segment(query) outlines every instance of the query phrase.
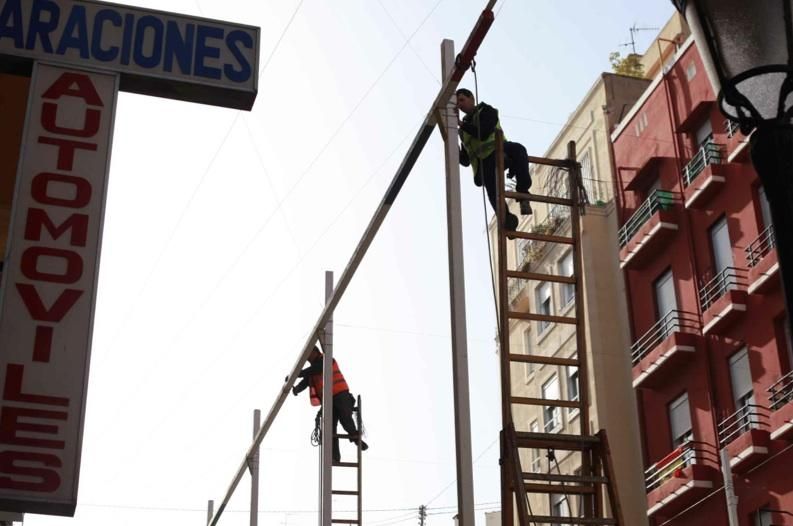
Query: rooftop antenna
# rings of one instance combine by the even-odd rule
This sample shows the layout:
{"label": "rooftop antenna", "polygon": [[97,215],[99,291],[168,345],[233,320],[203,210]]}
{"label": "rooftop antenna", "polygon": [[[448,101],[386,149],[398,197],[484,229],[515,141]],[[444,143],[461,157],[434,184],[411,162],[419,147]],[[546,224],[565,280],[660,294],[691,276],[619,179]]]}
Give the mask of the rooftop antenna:
{"label": "rooftop antenna", "polygon": [[658,30],[661,28],[655,27],[637,27],[636,22],[629,28],[630,34],[630,41],[619,45],[622,47],[631,46],[632,50],[632,54],[637,54],[635,37],[637,33],[641,31],[654,30]]}

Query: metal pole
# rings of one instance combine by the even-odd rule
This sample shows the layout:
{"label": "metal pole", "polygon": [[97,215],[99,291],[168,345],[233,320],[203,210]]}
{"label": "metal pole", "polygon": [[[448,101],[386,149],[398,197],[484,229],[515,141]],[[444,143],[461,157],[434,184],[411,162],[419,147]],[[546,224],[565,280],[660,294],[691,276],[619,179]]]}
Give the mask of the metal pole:
{"label": "metal pole", "polygon": [[[257,446],[254,453],[251,458],[251,475],[252,479],[251,484],[250,526],[257,526],[258,522],[259,483],[259,447]],[[253,437],[255,438],[260,426],[260,419],[261,413],[259,409],[255,409],[253,416]]]}
{"label": "metal pole", "polygon": [[225,493],[216,513],[213,517],[210,526],[216,526],[247,468],[247,459],[252,450],[260,443],[270,428],[281,408],[288,397],[302,367],[316,342],[320,332],[343,295],[352,278],[385,219],[421,152],[431,136],[437,121],[437,110],[441,104],[445,105],[459,84],[494,20],[492,9],[497,1],[489,0],[486,8],[479,17],[462,50],[451,74],[444,81],[416,135],[375,212],[338,281],[332,295],[307,338],[289,376],[264,420],[261,427]]}
{"label": "metal pole", "polygon": [[357,445],[357,505],[357,524],[362,526],[362,448],[363,438],[362,415],[362,405],[361,396],[358,394],[357,401],[357,431],[358,429],[360,439]]}
{"label": "metal pole", "polygon": [[729,456],[729,454],[726,448],[720,449],[720,456],[724,485],[725,494],[727,506],[729,526],[740,526],[738,515],[738,498],[735,493],[734,485]]}
{"label": "metal pole", "polygon": [[207,524],[209,524],[212,520],[214,513],[214,500],[208,500],[207,511]]}
{"label": "metal pole", "polygon": [[[332,311],[327,320],[322,334],[323,364],[322,415],[322,436],[321,449],[322,469],[320,486],[321,492],[321,526],[330,526],[332,516],[332,447],[334,440],[335,429],[333,429],[333,323]],[[333,295],[333,271],[325,271],[325,297],[327,303]]]}
{"label": "metal pole", "polygon": [[[462,229],[458,135],[458,115],[453,96],[446,103],[444,114],[445,118],[446,136],[445,145],[447,222],[452,348],[457,482],[458,511],[459,523],[464,526],[474,526],[474,506],[470,408],[465,303],[464,263]],[[444,79],[452,73],[455,58],[453,41],[446,39],[441,45],[442,72]]]}

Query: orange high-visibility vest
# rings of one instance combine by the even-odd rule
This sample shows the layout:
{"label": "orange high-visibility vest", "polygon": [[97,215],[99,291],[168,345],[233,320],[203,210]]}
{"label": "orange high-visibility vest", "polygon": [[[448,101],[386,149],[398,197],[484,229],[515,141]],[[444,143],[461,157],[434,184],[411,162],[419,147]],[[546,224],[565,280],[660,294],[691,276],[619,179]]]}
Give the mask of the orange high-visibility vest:
{"label": "orange high-visibility vest", "polygon": [[[309,381],[310,385],[310,399],[311,405],[316,406],[321,405],[321,400],[323,388],[323,378],[321,373],[311,376]],[[335,359],[332,361],[333,383],[332,394],[335,395],[349,390],[346,380],[341,372]]]}

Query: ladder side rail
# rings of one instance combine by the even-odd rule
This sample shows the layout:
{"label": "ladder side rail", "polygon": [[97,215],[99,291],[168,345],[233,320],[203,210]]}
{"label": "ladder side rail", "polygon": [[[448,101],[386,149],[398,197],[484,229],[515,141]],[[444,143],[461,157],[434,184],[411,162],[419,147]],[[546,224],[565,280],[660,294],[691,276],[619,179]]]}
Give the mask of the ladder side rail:
{"label": "ladder side rail", "polygon": [[248,449],[229,486],[222,501],[209,522],[209,526],[216,526],[220,518],[247,469],[247,460],[266,435],[289,394],[294,383],[322,329],[345,291],[400,191],[423,149],[431,136],[437,121],[437,107],[446,103],[458,86],[473,57],[476,53],[494,20],[492,9],[497,0],[489,0],[487,6],[480,16],[473,30],[460,53],[462,59],[455,67],[452,74],[444,80],[439,91],[391,182],[338,281],[332,295],[322,311],[315,325],[309,334],[290,374],[264,421],[252,444]]}
{"label": "ladder side rail", "polygon": [[359,435],[359,440],[357,446],[357,488],[358,492],[357,499],[357,514],[358,526],[362,525],[362,449],[363,437],[361,396],[358,394],[357,401],[357,427]]}
{"label": "ladder side rail", "polygon": [[[333,318],[331,313],[321,334],[322,349],[324,353],[322,377],[323,379],[321,412],[322,416],[321,424],[322,436],[320,457],[321,461],[320,498],[320,525],[329,524],[332,518],[332,466],[333,460],[332,455],[333,437],[336,431],[333,424]],[[325,298],[327,303],[333,293],[333,271],[325,271]]]}
{"label": "ladder side rail", "polygon": [[516,441],[514,423],[510,423],[507,433],[510,451],[512,458],[509,467],[511,478],[511,482],[514,488],[515,499],[517,503],[519,522],[520,526],[529,526],[530,520],[530,516],[528,496],[522,476],[522,469]]}
{"label": "ladder side rail", "polygon": [[502,130],[497,130],[495,151],[496,155],[496,183],[497,263],[498,306],[497,319],[499,326],[499,345],[501,398],[502,410],[502,430],[504,430],[504,446],[501,459],[502,483],[502,524],[513,524],[513,491],[519,491],[514,486],[514,477],[507,476],[515,469],[511,460],[517,453],[515,441],[508,431],[512,425],[511,400],[511,364],[510,359],[508,302],[506,241],[505,230],[506,205],[503,194],[505,185],[503,172],[504,164],[503,145],[504,139]]}
{"label": "ladder side rail", "polygon": [[616,475],[613,464],[611,452],[606,430],[601,428],[597,434],[600,440],[600,449],[603,465],[604,475],[609,481],[608,490],[608,494],[612,517],[613,517],[618,525],[624,526],[625,524],[620,502]]}
{"label": "ladder side rail", "polygon": [[[590,435],[589,424],[589,391],[588,364],[586,342],[583,279],[583,258],[581,238],[581,223],[580,166],[576,160],[577,153],[575,141],[570,141],[567,146],[567,158],[570,163],[568,178],[569,195],[574,204],[571,210],[571,235],[575,241],[573,248],[573,272],[576,279],[575,292],[576,344],[579,364],[578,368],[579,400],[581,405],[579,423],[581,436],[586,436]],[[594,507],[591,496],[583,496],[584,518],[593,518]],[[595,475],[592,470],[591,456],[587,454],[582,454],[582,474],[589,475]]]}

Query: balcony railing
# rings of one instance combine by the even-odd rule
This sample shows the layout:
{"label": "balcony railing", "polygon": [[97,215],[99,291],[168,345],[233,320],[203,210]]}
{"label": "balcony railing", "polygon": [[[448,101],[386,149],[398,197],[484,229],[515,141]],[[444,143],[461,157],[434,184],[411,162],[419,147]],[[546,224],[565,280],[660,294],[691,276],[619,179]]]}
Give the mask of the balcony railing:
{"label": "balcony railing", "polygon": [[700,301],[703,311],[707,310],[714,302],[731,290],[743,288],[745,281],[745,270],[733,267],[727,267],[712,279],[700,289]]}
{"label": "balcony railing", "polygon": [[773,224],[765,229],[762,233],[745,248],[747,263],[748,267],[752,268],[758,264],[776,245],[775,234]]}
{"label": "balcony railing", "polygon": [[725,129],[727,137],[730,138],[734,137],[739,130],[739,125],[731,120],[727,119],[725,122]]}
{"label": "balcony railing", "polygon": [[722,145],[716,144],[710,140],[702,145],[683,170],[683,181],[684,187],[688,187],[702,172],[706,166],[714,164],[721,164],[724,157],[723,153],[724,149]]}
{"label": "balcony railing", "polygon": [[776,411],[786,404],[793,401],[793,371],[792,371],[783,376],[768,388],[770,405],[771,411]]}
{"label": "balcony railing", "polygon": [[700,323],[696,315],[691,313],[675,310],[670,311],[660,319],[631,346],[631,354],[632,364],[635,366],[649,353],[674,332],[684,332],[700,334]]}
{"label": "balcony railing", "polygon": [[659,210],[668,210],[673,206],[675,198],[673,192],[658,189],[653,192],[618,231],[618,239],[620,247],[624,247],[637,231]]}
{"label": "balcony railing", "polygon": [[745,404],[739,408],[736,412],[722,420],[718,425],[719,445],[722,447],[731,442],[741,434],[751,429],[757,429],[763,426],[767,426],[767,408],[753,404]]}
{"label": "balcony railing", "polygon": [[709,444],[691,440],[680,446],[668,455],[645,470],[645,481],[647,493],[661,486],[666,481],[679,476],[683,469],[691,465],[705,462],[708,458],[714,455]]}

